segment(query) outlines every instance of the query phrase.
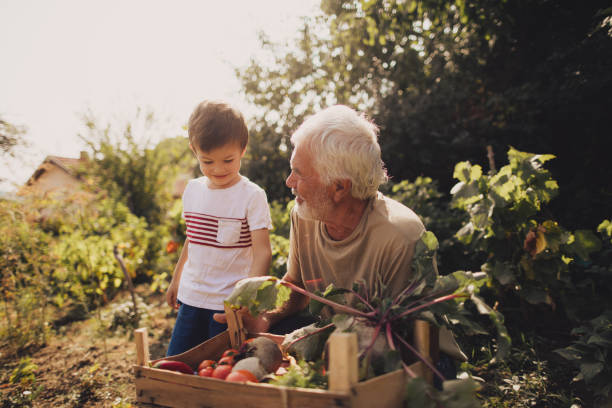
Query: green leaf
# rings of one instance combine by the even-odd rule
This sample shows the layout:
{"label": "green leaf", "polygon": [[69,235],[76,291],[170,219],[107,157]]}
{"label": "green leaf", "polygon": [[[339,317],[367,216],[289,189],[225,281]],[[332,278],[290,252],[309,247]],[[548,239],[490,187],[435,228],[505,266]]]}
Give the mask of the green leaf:
{"label": "green leaf", "polygon": [[480,389],[480,385],[475,380],[468,378],[469,379],[451,380],[443,382],[443,390],[439,399],[440,405],[446,408],[478,408],[481,406],[479,401],[476,397],[476,392]]}
{"label": "green leaf", "polygon": [[[349,293],[351,292],[347,290],[342,288],[337,288],[332,284],[327,287],[323,293],[314,292],[324,298],[340,304],[346,304],[345,294]],[[309,313],[314,316],[320,315],[325,305],[317,300],[311,298],[309,305]]]}
{"label": "green leaf", "polygon": [[590,382],[597,374],[599,374],[603,369],[605,365],[601,362],[584,362],[580,364],[580,371],[586,383]]}
{"label": "green leaf", "polygon": [[462,162],[456,163],[453,174],[453,178],[454,178],[460,181],[460,182],[467,183],[470,181],[470,171],[471,165],[469,162],[466,161]]}
{"label": "green leaf", "polygon": [[491,275],[496,279],[503,285],[508,285],[516,280],[516,268],[511,264],[507,262],[502,262],[496,261],[491,271]]}
{"label": "green leaf", "polygon": [[590,258],[590,254],[597,251],[601,250],[601,242],[597,236],[593,232],[589,230],[576,230],[574,233],[574,241],[571,246],[572,250],[583,260],[588,261]]}
{"label": "green leaf", "polygon": [[439,245],[436,237],[434,233],[430,231],[425,231],[422,235],[420,239],[426,246],[428,250],[433,251],[437,250]]}
{"label": "green leaf", "polygon": [[314,323],[296,330],[286,335],[282,345],[289,353],[295,356],[299,359],[310,361],[320,359],[327,339],[331,333],[332,329],[321,331]]}
{"label": "green leaf", "polygon": [[404,406],[409,407],[436,408],[437,405],[435,401],[430,398],[429,395],[432,389],[423,378],[419,377],[411,379],[407,382],[404,402]]}
{"label": "green leaf", "polygon": [[256,317],[259,313],[281,307],[288,299],[292,290],[280,284],[280,280],[277,278],[266,276],[243,279],[238,282],[230,296],[223,302],[233,308],[247,307],[252,315]]}
{"label": "green leaf", "polygon": [[481,406],[476,394],[480,387],[478,383],[472,379],[451,380],[443,382],[441,391],[436,390],[428,384],[421,378],[417,377],[408,381],[406,387],[404,406],[409,407],[417,407],[434,408],[438,407],[451,408],[477,408]]}
{"label": "green leaf", "polygon": [[493,309],[484,302],[479,296],[472,294],[470,298],[475,305],[480,314],[488,315],[491,321],[495,326],[497,330],[497,349],[496,356],[492,359],[492,363],[496,361],[502,360],[509,354],[511,345],[511,339],[504,324],[504,318],[502,314]]}
{"label": "green leaf", "polygon": [[558,354],[567,360],[572,361],[578,361],[582,360],[583,356],[583,353],[575,347],[573,346],[569,346],[564,348],[554,350],[554,352]]}
{"label": "green leaf", "polygon": [[[605,220],[598,226],[597,230],[599,233],[604,234],[609,238],[611,238],[612,238],[612,222],[609,220]],[[612,239],[611,239],[611,243],[612,243]]]}
{"label": "green leaf", "polygon": [[464,208],[471,204],[479,201],[482,197],[480,191],[479,186],[477,182],[471,182],[467,183],[463,182],[459,182],[451,189],[451,193],[453,196],[452,202],[454,207],[459,208]]}
{"label": "green leaf", "polygon": [[474,236],[475,231],[473,223],[471,221],[467,223],[460,229],[459,229],[455,235],[459,241],[466,245],[470,244],[471,243]]}
{"label": "green leaf", "polygon": [[602,337],[604,336],[598,334],[591,336],[587,339],[587,344],[591,344],[603,347],[612,348],[612,336],[611,334],[609,338]]}

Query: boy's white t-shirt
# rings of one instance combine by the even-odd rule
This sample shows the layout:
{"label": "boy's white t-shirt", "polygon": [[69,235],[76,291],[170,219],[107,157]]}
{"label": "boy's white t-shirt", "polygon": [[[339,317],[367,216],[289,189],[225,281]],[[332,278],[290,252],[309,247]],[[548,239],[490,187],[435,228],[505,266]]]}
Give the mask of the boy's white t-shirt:
{"label": "boy's white t-shirt", "polygon": [[194,307],[218,310],[223,310],[223,300],[228,297],[237,281],[247,277],[252,261],[252,252],[251,231],[272,228],[270,212],[265,191],[242,175],[240,180],[231,187],[223,189],[209,189],[206,176],[190,180],[183,194],[183,217],[186,223],[188,241],[188,258],[185,262],[179,284],[178,298],[181,302]]}

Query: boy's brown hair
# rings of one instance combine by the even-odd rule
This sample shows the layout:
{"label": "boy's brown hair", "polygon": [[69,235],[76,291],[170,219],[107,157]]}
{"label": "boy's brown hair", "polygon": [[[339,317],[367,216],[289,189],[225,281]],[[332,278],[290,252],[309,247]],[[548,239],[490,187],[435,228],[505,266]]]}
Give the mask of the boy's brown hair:
{"label": "boy's brown hair", "polygon": [[198,148],[205,153],[231,143],[236,143],[242,150],[247,146],[248,140],[248,130],[243,115],[233,106],[225,102],[204,100],[194,110],[189,119],[188,126],[189,141],[194,148]]}

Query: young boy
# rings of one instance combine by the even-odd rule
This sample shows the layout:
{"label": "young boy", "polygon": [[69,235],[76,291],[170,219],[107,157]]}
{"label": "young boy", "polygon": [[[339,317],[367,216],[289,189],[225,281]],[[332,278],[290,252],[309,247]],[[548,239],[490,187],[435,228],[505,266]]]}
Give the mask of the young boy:
{"label": "young boy", "polygon": [[236,282],[244,277],[267,275],[271,257],[271,250],[268,230],[272,227],[269,207],[264,190],[240,174],[241,159],[245,153],[248,140],[248,131],[242,114],[231,106],[222,102],[204,101],[197,106],[189,119],[188,130],[190,147],[198,161],[203,177],[190,180],[183,194],[183,216],[186,222],[187,236],[166,295],[167,303],[178,311],[167,355],[179,354],[218,334],[226,329],[226,325],[213,321],[212,314],[223,312],[223,301],[231,292]]}

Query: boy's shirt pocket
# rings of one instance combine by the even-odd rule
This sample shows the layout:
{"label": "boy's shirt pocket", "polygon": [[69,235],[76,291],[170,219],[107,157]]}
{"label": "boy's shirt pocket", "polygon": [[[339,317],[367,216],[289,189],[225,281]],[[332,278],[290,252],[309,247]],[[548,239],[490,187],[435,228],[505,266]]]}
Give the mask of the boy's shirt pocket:
{"label": "boy's shirt pocket", "polygon": [[240,234],[242,226],[242,222],[239,220],[218,220],[217,241],[223,244],[230,244],[237,243],[240,238]]}

